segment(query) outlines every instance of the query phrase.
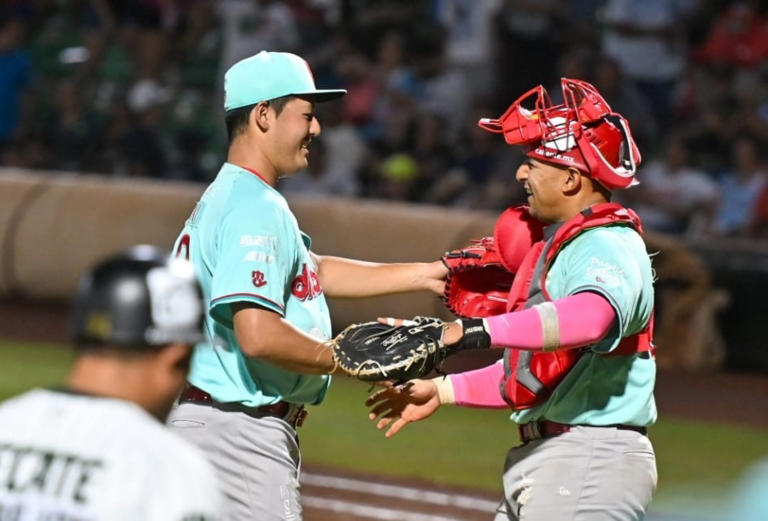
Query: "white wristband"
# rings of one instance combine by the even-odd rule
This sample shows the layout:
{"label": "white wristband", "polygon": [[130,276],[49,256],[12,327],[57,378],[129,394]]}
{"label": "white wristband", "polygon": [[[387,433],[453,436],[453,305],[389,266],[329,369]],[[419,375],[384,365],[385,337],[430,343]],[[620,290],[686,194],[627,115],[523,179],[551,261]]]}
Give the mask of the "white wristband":
{"label": "white wristband", "polygon": [[442,405],[454,404],[455,402],[454,390],[451,379],[447,376],[441,376],[432,379],[436,387],[439,400]]}

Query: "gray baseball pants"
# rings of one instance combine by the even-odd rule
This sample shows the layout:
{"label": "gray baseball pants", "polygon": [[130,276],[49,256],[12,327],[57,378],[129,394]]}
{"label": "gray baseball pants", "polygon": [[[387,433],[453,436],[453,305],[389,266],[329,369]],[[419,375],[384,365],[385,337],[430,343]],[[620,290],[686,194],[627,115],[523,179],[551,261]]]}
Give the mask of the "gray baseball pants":
{"label": "gray baseball pants", "polygon": [[509,451],[503,477],[504,497],[493,521],[638,521],[643,519],[657,483],[657,473],[653,448],[647,436],[634,431],[602,427],[577,426],[570,431],[551,438],[533,440]]}
{"label": "gray baseball pants", "polygon": [[227,509],[222,518],[227,521],[301,521],[302,516],[299,498],[299,486],[300,454],[296,432],[289,424],[280,419],[268,416],[257,418],[243,412],[225,411],[204,404],[184,403],[174,407],[167,421],[168,425],[177,433],[202,449],[217,471],[221,489],[226,501]]}

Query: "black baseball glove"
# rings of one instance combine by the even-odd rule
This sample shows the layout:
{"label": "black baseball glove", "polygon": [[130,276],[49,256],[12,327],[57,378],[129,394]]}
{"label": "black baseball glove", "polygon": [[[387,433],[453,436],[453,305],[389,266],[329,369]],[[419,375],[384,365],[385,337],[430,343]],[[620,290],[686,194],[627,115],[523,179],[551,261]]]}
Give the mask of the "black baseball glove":
{"label": "black baseball glove", "polygon": [[375,381],[392,380],[396,382],[403,382],[410,379],[423,377],[431,371],[438,368],[446,357],[460,350],[490,347],[490,338],[483,325],[482,319],[463,320],[464,335],[460,342],[446,346],[442,339],[445,322],[437,318],[419,316],[399,326],[395,326],[374,322],[355,324],[348,327],[332,340],[334,355],[339,367],[349,374],[365,381]]}

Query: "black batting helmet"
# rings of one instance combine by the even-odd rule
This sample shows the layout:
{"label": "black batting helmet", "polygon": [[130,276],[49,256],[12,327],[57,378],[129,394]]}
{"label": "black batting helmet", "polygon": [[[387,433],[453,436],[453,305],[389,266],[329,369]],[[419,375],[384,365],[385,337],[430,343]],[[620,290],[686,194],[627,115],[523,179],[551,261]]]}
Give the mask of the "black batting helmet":
{"label": "black batting helmet", "polygon": [[165,252],[153,246],[141,245],[131,248],[98,264],[81,277],[74,297],[72,313],[75,345],[84,346],[112,345],[137,348],[159,346],[179,342],[195,344],[203,338],[202,328],[203,312],[201,296],[192,265],[183,259],[170,259]]}

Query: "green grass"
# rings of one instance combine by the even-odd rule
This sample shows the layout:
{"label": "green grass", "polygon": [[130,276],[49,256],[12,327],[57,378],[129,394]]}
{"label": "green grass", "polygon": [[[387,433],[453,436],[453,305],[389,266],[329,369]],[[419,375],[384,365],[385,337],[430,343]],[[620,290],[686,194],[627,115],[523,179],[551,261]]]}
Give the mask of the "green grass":
{"label": "green grass", "polygon": [[65,379],[73,358],[72,351],[64,346],[41,344],[37,343],[0,341],[0,400],[4,399],[33,387],[42,387],[56,385],[62,383]]}
{"label": "green grass", "polygon": [[[306,461],[344,467],[350,469],[422,478],[441,483],[460,485],[499,491],[501,467],[507,450],[518,443],[517,431],[505,412],[456,408],[442,408],[432,418],[420,423],[408,425],[392,439],[386,439],[367,418],[363,403],[367,395],[368,386],[350,379],[336,378],[330,393],[322,407],[312,408],[305,427],[301,430],[303,451]],[[681,492],[706,490],[709,498],[712,490],[724,490],[749,464],[762,455],[768,455],[768,430],[666,418],[661,418],[650,433],[656,452],[659,471],[659,486],[657,497],[658,502],[674,501]]]}
{"label": "green grass", "polygon": [[[306,424],[300,431],[304,462],[362,472],[422,479],[438,483],[495,491],[500,491],[500,476],[506,451],[517,443],[516,430],[505,412],[444,407],[427,421],[406,426],[395,438],[386,439],[368,419],[363,405],[369,386],[351,379],[336,378],[328,397],[322,407],[312,407]],[[749,464],[761,456],[768,455],[768,430],[748,428],[663,417],[651,430],[659,471],[659,485],[653,508],[689,513],[705,513],[719,507],[726,498],[731,485]],[[72,358],[70,350],[62,346],[15,342],[0,342],[0,400],[33,387],[54,385],[64,380]]]}
{"label": "green grass", "polygon": [[383,432],[377,430],[374,423],[367,419],[367,411],[363,403],[368,395],[369,385],[342,377],[336,377],[323,406],[310,408],[309,417],[300,432],[303,456],[308,462],[373,473],[419,478],[435,482],[491,490],[500,490],[500,477],[506,452],[518,439],[516,430],[504,411],[477,410],[447,407],[439,409],[429,420],[408,425],[393,438],[386,439]]}

